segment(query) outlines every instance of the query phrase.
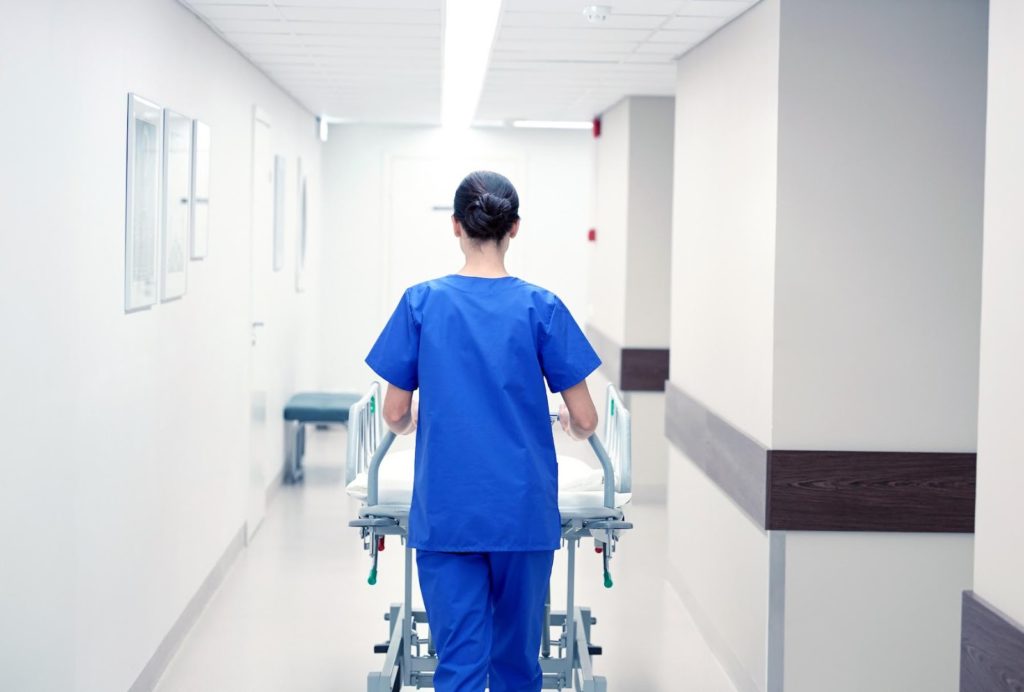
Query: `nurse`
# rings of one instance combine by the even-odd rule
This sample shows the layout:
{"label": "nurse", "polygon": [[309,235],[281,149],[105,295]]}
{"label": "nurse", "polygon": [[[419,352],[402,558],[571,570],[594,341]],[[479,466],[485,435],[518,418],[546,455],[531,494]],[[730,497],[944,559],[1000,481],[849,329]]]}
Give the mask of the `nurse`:
{"label": "nurse", "polygon": [[[583,441],[597,429],[597,414],[585,379],[601,362],[564,304],[552,292],[507,274],[503,257],[519,231],[518,194],[509,180],[497,173],[482,171],[469,174],[456,189],[452,227],[466,260],[459,272],[409,287],[365,360],[388,384],[383,413],[389,428],[402,435],[417,429],[414,482],[407,539],[415,550],[420,586],[439,659],[433,686],[446,692],[512,692],[540,691],[542,680],[539,656],[545,598],[555,550],[560,546],[557,467],[545,385],[562,395],[559,422],[568,435]],[[418,408],[412,399],[419,389]]]}

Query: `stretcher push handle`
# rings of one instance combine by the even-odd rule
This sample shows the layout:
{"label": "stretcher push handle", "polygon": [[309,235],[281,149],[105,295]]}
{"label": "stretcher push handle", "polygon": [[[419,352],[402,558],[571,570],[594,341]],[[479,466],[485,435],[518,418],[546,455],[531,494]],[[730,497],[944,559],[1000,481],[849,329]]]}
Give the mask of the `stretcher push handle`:
{"label": "stretcher push handle", "polygon": [[601,464],[604,476],[604,507],[615,509],[615,474],[612,462],[603,444],[596,434],[592,434],[588,439],[590,444]]}
{"label": "stretcher push handle", "polygon": [[[614,466],[606,449],[596,433],[587,438],[602,466],[604,481],[604,494],[603,503],[605,507],[615,509],[615,486],[616,480]],[[552,423],[553,424],[559,420],[559,414],[556,412],[550,412],[549,416]]]}
{"label": "stretcher push handle", "polygon": [[378,505],[378,483],[379,467],[384,457],[397,436],[394,432],[389,430],[384,435],[374,453],[371,459],[367,475],[368,476],[367,493],[367,505],[371,507]]}

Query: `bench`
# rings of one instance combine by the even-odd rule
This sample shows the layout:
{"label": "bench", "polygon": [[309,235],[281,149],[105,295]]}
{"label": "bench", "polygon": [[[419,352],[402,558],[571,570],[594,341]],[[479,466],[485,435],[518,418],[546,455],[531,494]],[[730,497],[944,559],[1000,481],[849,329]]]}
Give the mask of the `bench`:
{"label": "bench", "polygon": [[302,462],[305,450],[305,426],[309,424],[329,426],[338,424],[346,425],[349,419],[349,408],[361,398],[356,394],[346,393],[302,392],[292,396],[285,405],[283,414],[286,427],[286,466],[284,478],[286,483],[296,483],[302,480],[304,473]]}

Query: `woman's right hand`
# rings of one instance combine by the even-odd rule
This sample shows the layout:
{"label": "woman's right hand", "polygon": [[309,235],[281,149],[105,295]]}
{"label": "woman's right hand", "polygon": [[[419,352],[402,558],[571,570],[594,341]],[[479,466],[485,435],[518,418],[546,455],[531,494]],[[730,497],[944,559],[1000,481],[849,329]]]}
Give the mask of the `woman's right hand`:
{"label": "woman's right hand", "polygon": [[567,407],[564,403],[560,404],[558,416],[562,430],[571,436],[571,418]]}

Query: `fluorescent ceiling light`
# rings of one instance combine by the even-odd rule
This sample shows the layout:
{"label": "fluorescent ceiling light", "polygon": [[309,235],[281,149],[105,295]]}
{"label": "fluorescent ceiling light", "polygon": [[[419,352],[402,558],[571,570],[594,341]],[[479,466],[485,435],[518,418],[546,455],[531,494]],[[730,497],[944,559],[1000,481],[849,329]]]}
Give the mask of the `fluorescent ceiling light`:
{"label": "fluorescent ceiling light", "polygon": [[556,121],[534,120],[517,120],[512,122],[513,127],[524,128],[563,129],[591,129],[594,125],[588,121]]}
{"label": "fluorescent ceiling light", "polygon": [[476,111],[488,65],[501,7],[501,0],[445,0],[445,24],[441,122],[445,127],[468,127]]}

